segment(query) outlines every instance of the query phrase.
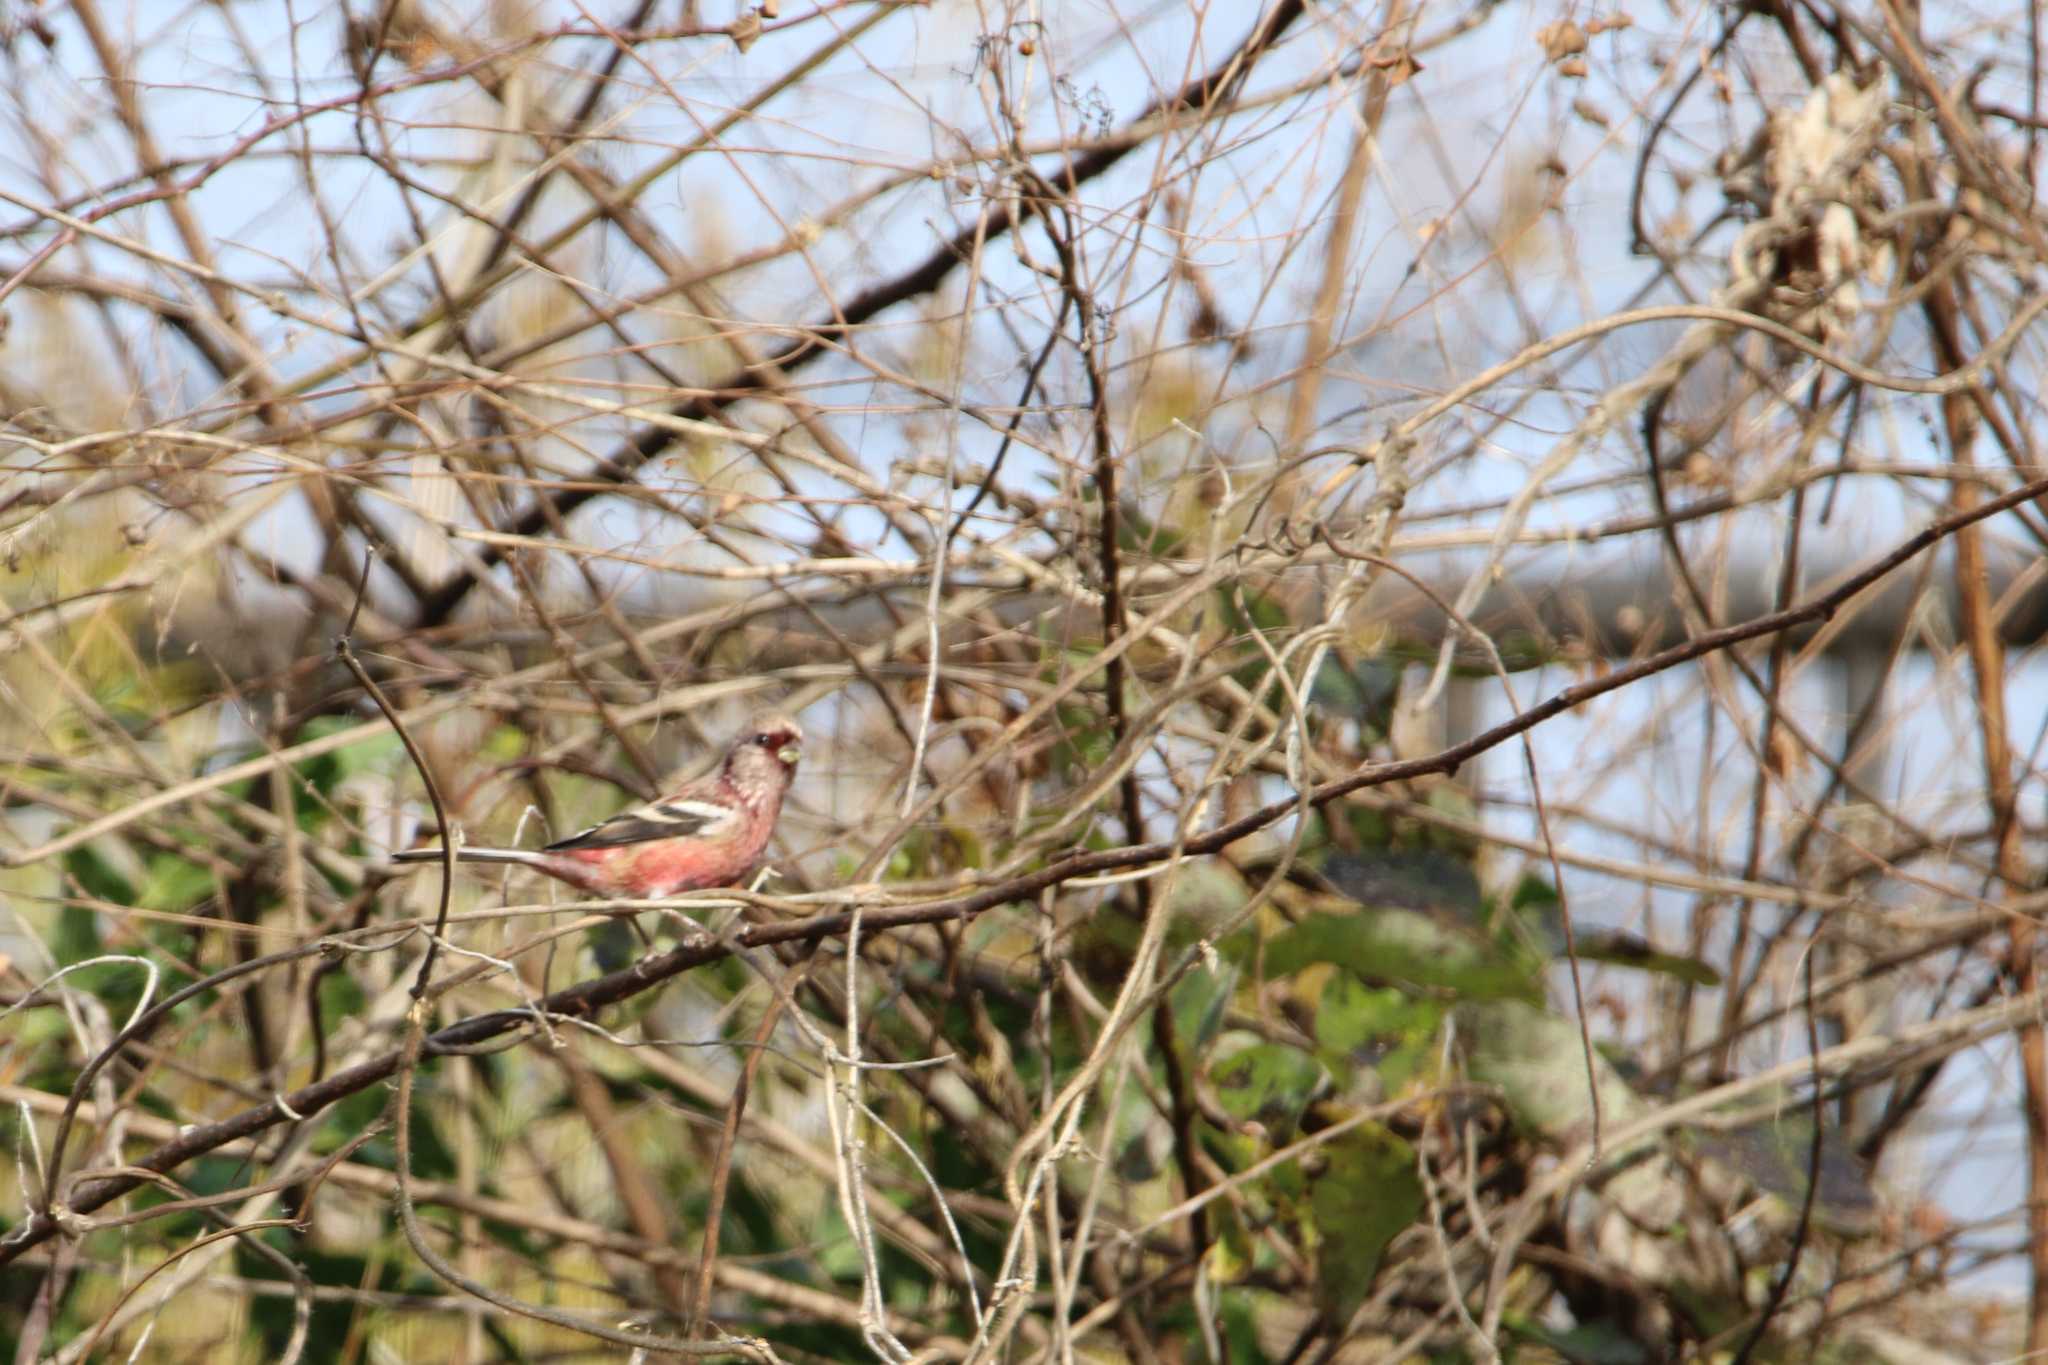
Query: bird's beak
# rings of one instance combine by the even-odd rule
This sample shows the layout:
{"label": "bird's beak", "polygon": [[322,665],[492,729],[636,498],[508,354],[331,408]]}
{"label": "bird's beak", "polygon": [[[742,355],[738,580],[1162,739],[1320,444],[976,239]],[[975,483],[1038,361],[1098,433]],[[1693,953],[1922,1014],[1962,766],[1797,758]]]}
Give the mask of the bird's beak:
{"label": "bird's beak", "polygon": [[776,754],[777,758],[786,765],[795,766],[801,757],[801,748],[799,743],[791,742],[780,748]]}

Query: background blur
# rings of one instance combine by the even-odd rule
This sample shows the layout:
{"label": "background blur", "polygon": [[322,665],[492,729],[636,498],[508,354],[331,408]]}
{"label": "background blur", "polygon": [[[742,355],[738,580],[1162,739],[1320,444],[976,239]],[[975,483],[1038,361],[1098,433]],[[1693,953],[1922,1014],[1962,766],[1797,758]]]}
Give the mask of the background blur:
{"label": "background blur", "polygon": [[[620,3],[7,0],[0,19],[0,1332],[17,1360],[562,1360],[681,1344],[753,1359],[1256,1361],[2004,1360],[2048,1352],[2048,1077],[2034,921],[2042,909],[2048,514],[2040,14],[2029,5],[1316,3]],[[544,843],[696,773],[761,705],[801,714],[804,768],[760,886],[626,919],[527,876],[389,868],[444,817],[472,842]]]}

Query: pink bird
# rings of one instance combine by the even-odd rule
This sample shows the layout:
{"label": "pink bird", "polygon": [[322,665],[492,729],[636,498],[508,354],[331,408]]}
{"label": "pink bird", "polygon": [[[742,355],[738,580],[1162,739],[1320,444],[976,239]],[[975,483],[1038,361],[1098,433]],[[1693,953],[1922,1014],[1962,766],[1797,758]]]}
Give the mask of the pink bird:
{"label": "pink bird", "polygon": [[[758,864],[774,829],[801,754],[802,729],[789,716],[771,713],[756,716],[729,749],[719,770],[651,803],[621,813],[579,833],[536,850],[464,846],[456,850],[457,861],[528,866],[597,897],[654,900],[687,891],[735,884]],[[393,862],[412,864],[440,861],[439,847],[398,851]]]}

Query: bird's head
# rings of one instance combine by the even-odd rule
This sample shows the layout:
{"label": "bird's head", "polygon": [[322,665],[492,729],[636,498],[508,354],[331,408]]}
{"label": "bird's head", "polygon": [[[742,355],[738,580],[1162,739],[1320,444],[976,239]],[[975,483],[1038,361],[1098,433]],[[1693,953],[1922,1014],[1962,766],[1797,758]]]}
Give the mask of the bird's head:
{"label": "bird's head", "polygon": [[792,779],[801,756],[802,730],[794,719],[782,713],[763,713],[752,718],[736,740],[726,760],[727,775],[745,791],[780,794]]}

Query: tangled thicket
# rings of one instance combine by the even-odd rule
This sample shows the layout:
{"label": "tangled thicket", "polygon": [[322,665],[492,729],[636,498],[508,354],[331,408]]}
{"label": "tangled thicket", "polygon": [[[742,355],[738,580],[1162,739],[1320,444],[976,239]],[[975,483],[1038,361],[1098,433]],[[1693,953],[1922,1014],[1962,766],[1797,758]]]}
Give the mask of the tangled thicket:
{"label": "tangled thicket", "polygon": [[[0,1100],[0,1335],[18,1360],[616,1359],[633,1350],[795,1361],[1961,1361],[2048,1351],[2048,1080],[2038,968],[2048,493],[2038,13],[1798,0],[1725,6],[1073,3],[395,0],[381,8],[71,3],[0,14],[9,156],[0,174]],[[520,876],[394,872],[388,852],[439,836],[536,842],[656,792],[766,703],[801,714],[811,742],[762,882],[628,914]]]}

